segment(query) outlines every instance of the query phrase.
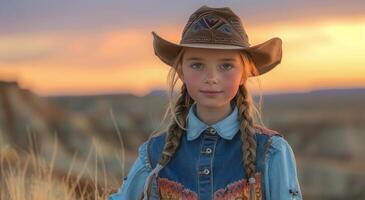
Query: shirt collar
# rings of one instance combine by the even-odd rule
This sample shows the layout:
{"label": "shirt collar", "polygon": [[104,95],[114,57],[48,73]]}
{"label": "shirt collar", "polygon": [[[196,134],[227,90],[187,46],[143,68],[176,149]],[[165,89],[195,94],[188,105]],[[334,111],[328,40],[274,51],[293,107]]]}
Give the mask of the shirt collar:
{"label": "shirt collar", "polygon": [[[231,106],[233,110],[228,116],[214,124],[210,126],[213,127],[222,138],[229,140],[231,140],[239,129],[238,113],[238,109],[235,103],[231,103]],[[199,137],[199,136],[205,129],[209,127],[209,126],[200,120],[197,115],[196,108],[196,102],[194,102],[190,108],[188,114],[187,135],[187,139],[190,141],[195,139]]]}

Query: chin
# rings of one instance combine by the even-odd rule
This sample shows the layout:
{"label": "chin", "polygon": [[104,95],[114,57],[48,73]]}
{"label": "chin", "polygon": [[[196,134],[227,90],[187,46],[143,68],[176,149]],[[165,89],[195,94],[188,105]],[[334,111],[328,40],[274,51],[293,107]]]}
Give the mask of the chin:
{"label": "chin", "polygon": [[225,104],[224,102],[210,101],[198,101],[200,102],[196,102],[201,106],[202,106],[210,108],[218,108],[224,106]]}

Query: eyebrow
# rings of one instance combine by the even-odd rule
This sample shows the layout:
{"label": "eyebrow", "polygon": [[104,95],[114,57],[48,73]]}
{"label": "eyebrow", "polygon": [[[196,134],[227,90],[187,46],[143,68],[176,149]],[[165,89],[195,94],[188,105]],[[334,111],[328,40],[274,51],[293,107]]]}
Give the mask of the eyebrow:
{"label": "eyebrow", "polygon": [[[231,58],[223,58],[221,59],[217,60],[219,61],[235,61],[235,59]],[[204,59],[197,57],[189,57],[191,58],[186,59],[190,61],[191,60],[204,60]]]}

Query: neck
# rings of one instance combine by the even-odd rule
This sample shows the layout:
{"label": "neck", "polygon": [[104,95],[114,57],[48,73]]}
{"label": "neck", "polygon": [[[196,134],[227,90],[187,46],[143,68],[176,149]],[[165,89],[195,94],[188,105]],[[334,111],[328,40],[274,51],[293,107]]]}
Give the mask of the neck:
{"label": "neck", "polygon": [[216,123],[222,119],[228,116],[232,111],[232,109],[230,103],[228,103],[223,106],[219,107],[206,107],[202,105],[198,104],[196,104],[196,109],[198,118],[202,121],[208,125],[212,125]]}

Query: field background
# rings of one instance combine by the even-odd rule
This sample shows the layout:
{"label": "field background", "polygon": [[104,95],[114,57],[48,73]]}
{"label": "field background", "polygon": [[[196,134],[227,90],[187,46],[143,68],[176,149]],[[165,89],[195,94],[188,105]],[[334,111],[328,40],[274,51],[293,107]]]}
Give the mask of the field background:
{"label": "field background", "polygon": [[[167,104],[163,91],[154,91],[147,95],[141,97],[130,94],[86,96],[63,96],[41,97],[29,90],[19,87],[16,82],[0,82],[1,97],[0,102],[1,107],[0,120],[1,192],[2,198],[22,199],[20,189],[24,188],[24,195],[35,193],[39,195],[41,191],[49,191],[47,198],[60,199],[57,194],[67,194],[70,198],[103,199],[109,194],[118,190],[124,177],[135,160],[138,146],[147,139],[150,133],[157,129]],[[293,149],[297,160],[298,176],[305,199],[363,199],[365,195],[363,188],[365,187],[365,158],[364,154],[365,128],[365,115],[364,111],[365,89],[343,89],[321,90],[304,93],[295,93],[264,95],[263,118],[267,127],[283,133]],[[33,195],[33,199],[40,198]]]}

